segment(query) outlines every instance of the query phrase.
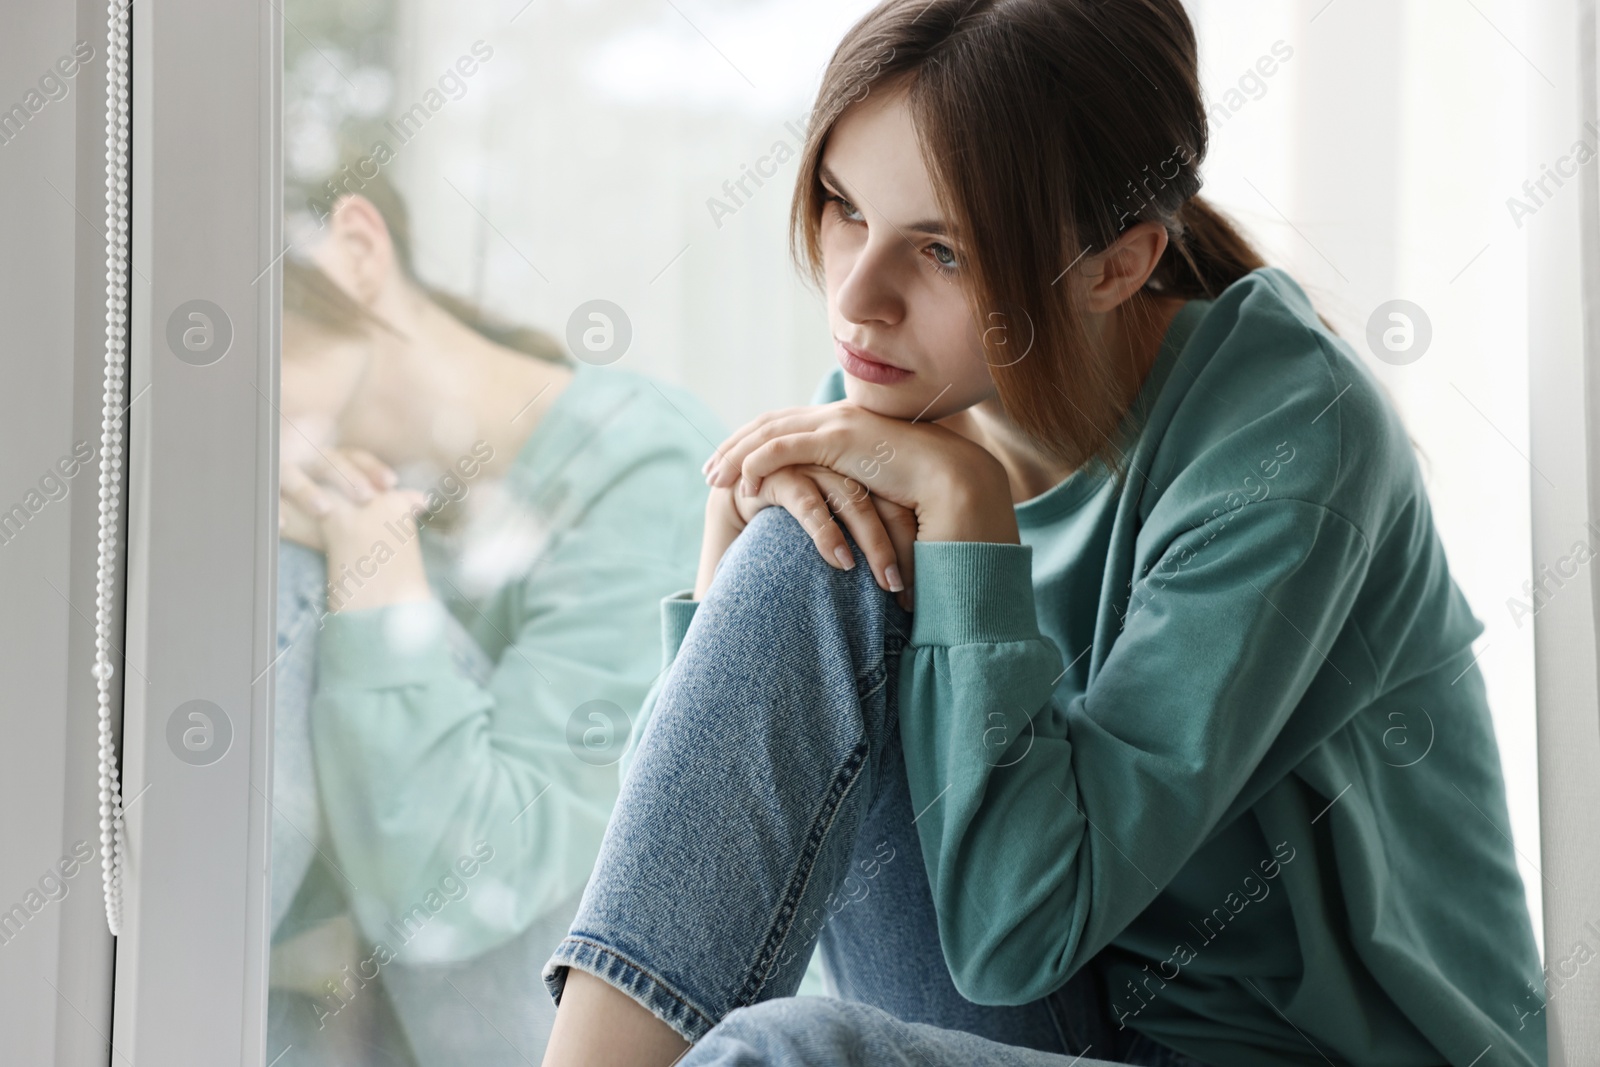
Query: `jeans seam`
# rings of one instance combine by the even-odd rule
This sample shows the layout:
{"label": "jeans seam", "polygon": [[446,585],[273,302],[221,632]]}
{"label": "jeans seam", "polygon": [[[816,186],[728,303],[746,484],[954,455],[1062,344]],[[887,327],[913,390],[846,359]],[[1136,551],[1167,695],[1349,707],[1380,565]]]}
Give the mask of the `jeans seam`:
{"label": "jeans seam", "polygon": [[[816,860],[851,790],[857,782],[872,750],[863,736],[835,775],[819,812],[814,819],[787,889],[762,947],[755,955],[742,988],[734,998],[736,1009],[753,1005],[771,977],[794,926],[800,904],[816,867]],[[890,682],[890,656],[881,653],[871,670],[856,679],[856,704],[863,705]]]}
{"label": "jeans seam", "polygon": [[888,661],[884,659],[864,678],[857,683],[857,700],[863,702],[885,687],[888,680]]}
{"label": "jeans seam", "polygon": [[897,669],[905,646],[896,627],[880,616],[880,620],[883,624],[880,630],[881,652],[873,668],[862,678],[857,681],[857,699],[863,702],[887,684],[891,670]]}
{"label": "jeans seam", "polygon": [[766,941],[749,970],[747,980],[734,1001],[736,1007],[753,1005],[769,978],[784,944],[792,931],[795,915],[815,868],[815,862],[824,841],[834,825],[839,811],[865,764],[870,747],[864,737],[854,748],[836,775],[801,853],[796,871],[775,917]]}
{"label": "jeans seam", "polygon": [[[751,964],[744,984],[733,1000],[736,1007],[753,1005],[770,979],[793,928],[800,901],[809,885],[822,844],[835,823],[837,816],[866,763],[870,752],[869,741],[864,735],[836,773],[804,845],[789,886],[782,899],[765,942]],[[886,658],[880,655],[871,670],[856,680],[856,695],[858,707],[887,684],[889,677]]]}
{"label": "jeans seam", "polygon": [[1046,1012],[1055,1031],[1061,1047],[1067,1053],[1077,1053],[1077,1035],[1064,1019],[1057,997],[1058,989],[1045,997]]}

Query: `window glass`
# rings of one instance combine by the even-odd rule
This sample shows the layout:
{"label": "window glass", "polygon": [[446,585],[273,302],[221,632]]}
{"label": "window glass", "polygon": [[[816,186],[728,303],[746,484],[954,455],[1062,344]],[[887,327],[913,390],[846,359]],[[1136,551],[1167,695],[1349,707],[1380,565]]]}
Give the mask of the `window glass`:
{"label": "window glass", "polygon": [[[866,4],[448,4],[432,0],[293,0],[284,6],[285,221],[279,577],[268,1058],[296,1064],[538,1063],[555,1011],[538,973],[575,911],[618,788],[618,756],[661,660],[659,599],[694,585],[707,492],[699,466],[732,428],[759,411],[806,399],[833,363],[821,299],[797,278],[785,242],[790,193],[814,85],[833,43]],[[822,991],[815,968],[802,991]]]}

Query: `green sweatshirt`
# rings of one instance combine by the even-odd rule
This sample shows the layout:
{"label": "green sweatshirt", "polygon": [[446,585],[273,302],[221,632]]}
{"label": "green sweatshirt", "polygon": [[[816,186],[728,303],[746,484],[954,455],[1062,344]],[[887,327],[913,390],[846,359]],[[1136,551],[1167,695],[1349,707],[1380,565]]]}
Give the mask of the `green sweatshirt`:
{"label": "green sweatshirt", "polygon": [[[437,600],[332,614],[319,637],[318,688],[310,714],[318,785],[342,888],[364,934],[409,960],[464,960],[505,942],[555,906],[573,901],[587,882],[620,783],[617,759],[659,663],[657,603],[669,591],[694,582],[708,492],[699,465],[727,432],[706,406],[686,391],[627,370],[581,363],[508,469],[490,519],[451,538],[423,530],[424,560]],[[453,613],[495,664],[487,685],[480,685],[453,659],[438,629],[445,610]],[[468,484],[468,493],[494,493],[494,487]]]}
{"label": "green sweatshirt", "polygon": [[[1022,543],[916,542],[913,629],[900,668],[899,715],[910,790],[945,957],[958,990],[976,1003],[1023,1004],[1054,991],[1095,954],[1105,953],[1111,1010],[1119,1023],[1218,1067],[1545,1064],[1542,974],[1512,846],[1498,748],[1471,643],[1484,629],[1451,578],[1407,433],[1359,356],[1321,324],[1303,290],[1282,270],[1265,267],[1178,313],[1133,409],[1147,414],[1121,482],[1100,466],[1086,467],[1016,508]],[[664,662],[670,665],[695,613],[691,589],[662,599]],[[842,371],[824,379],[813,403],[843,399]],[[657,696],[652,689],[634,731],[636,741]]]}

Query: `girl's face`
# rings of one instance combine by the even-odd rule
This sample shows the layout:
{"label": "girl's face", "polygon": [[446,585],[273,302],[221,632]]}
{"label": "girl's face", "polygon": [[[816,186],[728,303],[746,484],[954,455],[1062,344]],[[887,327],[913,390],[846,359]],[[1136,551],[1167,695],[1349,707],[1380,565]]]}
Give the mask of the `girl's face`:
{"label": "girl's face", "polygon": [[295,455],[340,444],[339,424],[360,384],[372,352],[367,338],[342,336],[293,314],[285,313],[282,322],[282,350],[280,392],[280,411],[285,424],[281,429],[281,441],[286,454]]}
{"label": "girl's face", "polygon": [[[820,175],[826,198],[819,230],[831,326],[848,400],[889,417],[935,421],[997,395],[981,343],[981,332],[962,285],[965,245],[938,213],[932,186],[903,93],[878,90],[853,105],[836,122],[822,156]],[[856,353],[899,369],[888,370],[859,362]]]}

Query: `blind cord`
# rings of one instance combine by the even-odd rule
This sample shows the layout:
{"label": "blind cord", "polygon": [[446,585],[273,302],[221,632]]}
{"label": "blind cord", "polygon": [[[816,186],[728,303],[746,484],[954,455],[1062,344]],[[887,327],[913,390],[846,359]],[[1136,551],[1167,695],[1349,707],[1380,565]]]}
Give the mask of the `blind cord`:
{"label": "blind cord", "polygon": [[123,424],[127,353],[129,190],[128,155],[130,98],[129,9],[132,1],[108,0],[106,144],[106,339],[99,483],[99,525],[94,674],[98,692],[99,755],[98,790],[102,868],[107,921],[112,936],[120,935],[125,842],[123,812],[112,720],[112,680],[115,672],[111,657],[122,468]]}

